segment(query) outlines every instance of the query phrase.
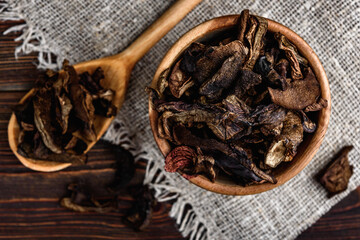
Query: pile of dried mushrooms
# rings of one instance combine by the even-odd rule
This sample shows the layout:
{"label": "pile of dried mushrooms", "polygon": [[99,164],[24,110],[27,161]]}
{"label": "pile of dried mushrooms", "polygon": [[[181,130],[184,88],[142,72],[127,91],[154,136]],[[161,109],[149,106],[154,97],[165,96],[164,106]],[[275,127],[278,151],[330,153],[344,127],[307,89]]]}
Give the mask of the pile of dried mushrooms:
{"label": "pile of dried mushrooms", "polygon": [[18,153],[23,156],[31,159],[82,164],[86,162],[86,156],[84,152],[87,148],[87,143],[96,140],[96,134],[94,128],[95,114],[107,117],[111,117],[116,115],[117,108],[112,103],[114,92],[109,89],[104,89],[99,82],[104,78],[103,70],[99,68],[91,75],[87,72],[77,76],[75,69],[65,61],[63,65],[63,69],[58,72],[47,70],[45,77],[41,77],[36,81],[34,90],[29,98],[23,103],[15,106],[14,110],[16,118],[21,130],[19,136]]}
{"label": "pile of dried mushrooms", "polygon": [[178,172],[187,178],[201,174],[214,181],[220,172],[231,177],[237,184],[246,185],[268,182],[273,183],[277,181],[271,171],[281,163],[292,161],[297,152],[298,145],[303,141],[304,133],[313,133],[316,129],[316,123],[311,120],[311,112],[318,111],[327,105],[327,101],[321,98],[320,85],[307,61],[284,35],[267,31],[267,20],[261,17],[250,15],[248,10],[244,10],[241,14],[237,30],[222,34],[222,39],[215,38],[201,43],[196,41],[188,47],[170,69],[165,70],[161,75],[156,89],[147,88],[152,106],[158,113],[158,136],[169,141],[173,147],[165,161],[165,171]]}

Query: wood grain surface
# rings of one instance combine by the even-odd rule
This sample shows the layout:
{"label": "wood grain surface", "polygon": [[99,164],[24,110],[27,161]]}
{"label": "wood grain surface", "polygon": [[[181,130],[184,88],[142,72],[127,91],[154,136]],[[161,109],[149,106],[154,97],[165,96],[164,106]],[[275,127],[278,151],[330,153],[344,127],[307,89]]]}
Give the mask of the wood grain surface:
{"label": "wood grain surface", "polygon": [[[15,61],[14,54],[14,48],[20,44],[13,40],[20,34],[1,35],[7,28],[19,22],[0,22],[0,239],[155,239],[183,239],[177,229],[175,221],[168,216],[170,203],[157,205],[150,225],[144,232],[136,232],[122,224],[120,219],[131,205],[133,200],[125,191],[120,198],[121,207],[118,213],[99,214],[95,213],[78,213],[72,212],[59,206],[59,198],[67,194],[66,187],[71,182],[82,180],[86,181],[94,188],[96,196],[101,198],[105,196],[103,186],[110,182],[114,173],[113,165],[114,161],[114,156],[110,146],[104,142],[98,142],[89,153],[89,163],[85,166],[70,167],[60,172],[50,173],[35,172],[24,167],[11,152],[7,139],[7,126],[11,113],[10,107],[14,105],[31,87],[38,74],[34,64],[36,60],[36,55],[24,56]],[[360,188],[358,188],[326,214],[311,227],[298,237],[298,239],[360,239]],[[141,160],[137,165],[137,173],[132,183],[141,183],[144,174],[146,163]]]}

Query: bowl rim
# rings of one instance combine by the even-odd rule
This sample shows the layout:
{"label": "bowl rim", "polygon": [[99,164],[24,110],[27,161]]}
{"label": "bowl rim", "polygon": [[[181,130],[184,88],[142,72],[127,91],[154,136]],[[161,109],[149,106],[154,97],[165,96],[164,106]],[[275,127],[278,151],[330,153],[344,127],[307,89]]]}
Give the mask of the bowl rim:
{"label": "bowl rim", "polygon": [[[290,29],[283,25],[272,20],[265,18],[268,22],[268,31],[275,32],[279,32],[286,36],[297,48],[301,55],[307,59],[316,77],[320,84],[321,90],[321,97],[328,101],[328,106],[319,111],[319,115],[317,125],[317,130],[312,135],[303,151],[298,151],[295,157],[292,161],[277,178],[278,182],[276,184],[266,183],[255,185],[245,186],[224,184],[216,181],[213,183],[205,177],[201,175],[188,179],[192,183],[209,191],[226,195],[247,195],[256,194],[270,190],[282,185],[294,177],[304,169],[312,159],[320,147],[325,135],[329,122],[331,110],[331,100],[329,83],[324,69],[318,57],[310,46],[300,36]],[[161,73],[166,69],[172,66],[174,62],[191,43],[202,38],[206,35],[217,30],[233,27],[237,25],[240,15],[229,15],[213,18],[202,23],[191,29],[177,40],[166,53],[159,65],[150,86],[157,89],[157,82]],[[171,149],[167,140],[159,138],[157,134],[157,123],[158,113],[153,109],[149,98],[149,116],[152,132],[157,145],[164,157],[169,153]]]}

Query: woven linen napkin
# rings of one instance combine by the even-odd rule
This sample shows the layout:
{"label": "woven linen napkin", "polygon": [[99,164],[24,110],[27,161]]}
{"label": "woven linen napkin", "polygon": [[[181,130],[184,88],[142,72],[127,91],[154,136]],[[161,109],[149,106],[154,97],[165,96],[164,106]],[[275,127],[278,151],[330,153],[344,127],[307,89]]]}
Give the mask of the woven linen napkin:
{"label": "woven linen napkin", "polygon": [[[158,201],[175,200],[170,215],[176,219],[184,236],[188,236],[192,239],[293,239],[360,184],[360,165],[356,158],[359,154],[360,144],[360,89],[360,49],[358,41],[360,37],[360,4],[359,0],[337,1],[315,0],[285,1],[257,0],[248,1],[220,0],[204,0],[201,4],[164,37],[134,68],[130,82],[126,101],[115,121],[122,124],[120,129],[129,133],[137,147],[138,155],[149,160],[145,183],[151,183],[155,190]],[[193,27],[204,21],[221,15],[238,14],[245,8],[249,8],[251,13],[273,19],[289,27],[306,40],[318,55],[324,66],[329,79],[332,99],[332,110],[329,128],[319,151],[309,165],[299,174],[284,185],[273,190],[252,196],[225,196],[206,191],[188,182],[178,175],[163,172],[163,158],[156,146],[149,126],[147,96],[143,88],[149,85],[159,63],[166,52],[179,37]],[[22,45],[17,48],[16,54],[27,54],[31,52],[38,52],[39,68],[58,68],[65,58],[75,63],[118,53],[128,45],[175,1],[155,0],[75,0],[69,1],[10,0],[0,5],[0,19],[7,20],[24,19],[25,23],[12,28],[5,32],[21,31]],[[330,199],[326,198],[326,191],[314,180],[314,176],[329,160],[345,144],[351,144],[356,147],[350,154],[350,161],[355,170],[347,191]],[[103,138],[115,142],[121,140],[121,134],[112,126]]]}

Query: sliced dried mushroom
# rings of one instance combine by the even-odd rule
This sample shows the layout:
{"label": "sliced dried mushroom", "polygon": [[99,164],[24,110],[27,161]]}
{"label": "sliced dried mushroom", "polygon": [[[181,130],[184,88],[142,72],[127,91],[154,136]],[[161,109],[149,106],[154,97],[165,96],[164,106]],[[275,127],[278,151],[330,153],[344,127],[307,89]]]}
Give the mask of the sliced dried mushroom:
{"label": "sliced dried mushroom", "polygon": [[172,140],[172,134],[171,134],[173,123],[176,123],[186,125],[190,127],[195,123],[205,123],[217,134],[221,135],[224,133],[219,133],[217,128],[220,122],[219,118],[216,117],[218,113],[223,111],[222,109],[214,105],[209,106],[205,107],[201,105],[197,104],[186,104],[181,102],[173,103],[168,103],[160,104],[157,108],[158,112],[163,112],[158,121],[159,137],[166,138],[164,139]]}
{"label": "sliced dried mushroom", "polygon": [[260,183],[264,182],[264,180],[256,175],[256,174],[249,169],[247,168],[243,165],[241,163],[237,158],[233,158],[223,154],[218,154],[214,153],[215,159],[215,163],[217,167],[218,167],[233,179],[235,182],[244,186],[249,185],[253,183]]}
{"label": "sliced dried mushroom", "polygon": [[245,43],[245,34],[247,27],[247,22],[249,21],[250,13],[249,15],[249,10],[245,9],[247,10],[243,10],[241,13],[238,26],[239,27],[238,32],[239,32],[237,38],[239,40],[243,43]]}
{"label": "sliced dried mushroom", "polygon": [[96,134],[94,130],[94,119],[95,109],[92,103],[92,98],[90,94],[82,85],[75,83],[74,83],[69,86],[70,96],[73,102],[73,106],[75,114],[75,116],[79,119],[84,123],[84,127],[82,130],[82,136],[89,141],[95,141],[96,139]]}
{"label": "sliced dried mushroom", "polygon": [[55,129],[52,123],[51,108],[53,107],[49,103],[49,99],[52,99],[52,94],[51,90],[40,89],[37,95],[33,98],[34,116],[34,120],[36,127],[38,130],[45,145],[53,152],[58,154],[62,153],[62,149],[56,141]]}
{"label": "sliced dried mushroom", "polygon": [[72,135],[71,136],[70,140],[66,143],[66,144],[64,148],[66,150],[67,150],[71,149],[75,147],[79,139],[76,137]]}
{"label": "sliced dried mushroom", "polygon": [[261,83],[262,81],[261,75],[258,74],[248,70],[241,70],[239,74],[239,78],[236,82],[234,92],[235,90],[235,95],[240,98],[250,89],[254,86],[255,86]]}
{"label": "sliced dried mushroom", "polygon": [[283,128],[281,134],[281,135],[283,139],[287,139],[287,141],[285,145],[287,149],[286,152],[284,161],[289,162],[287,161],[291,161],[296,154],[297,150],[297,148],[302,141],[303,139],[303,129],[300,117],[295,113],[291,111],[289,111],[286,116],[285,120],[283,124]]}
{"label": "sliced dried mushroom", "polygon": [[170,68],[168,68],[164,70],[160,75],[159,80],[157,84],[157,89],[159,90],[159,94],[163,95],[163,92],[164,94],[166,88],[167,88],[169,84],[167,79],[170,72]]}
{"label": "sliced dried mushroom", "polygon": [[353,146],[344,146],[334,159],[328,167],[326,167],[325,171],[321,177],[320,182],[325,187],[329,194],[329,197],[342,192],[346,190],[348,185],[349,180],[353,173],[353,166],[350,165],[348,159],[348,154],[353,148]]}
{"label": "sliced dried mushroom", "polygon": [[[269,63],[271,68],[274,68],[275,64],[278,62],[278,58],[280,54],[280,50],[278,48],[274,47],[271,47],[270,50],[266,51],[265,54],[265,58]],[[273,46],[273,44],[271,45]]]}
{"label": "sliced dried mushroom", "polygon": [[183,72],[180,68],[180,64],[183,60],[179,60],[175,65],[170,75],[168,84],[171,92],[176,98],[180,98],[186,90],[193,86],[195,84],[194,83],[191,78],[187,76],[185,72]]}
{"label": "sliced dried mushroom", "polygon": [[214,74],[218,68],[222,65],[225,60],[236,53],[240,53],[242,55],[248,53],[246,48],[241,41],[235,40],[226,45],[209,47],[205,52],[203,56],[197,60],[196,65],[196,70],[193,75],[196,82],[200,85],[206,80]]}
{"label": "sliced dried mushroom", "polygon": [[60,200],[60,205],[70,210],[80,212],[94,212],[101,213],[116,212],[118,211],[116,207],[117,203],[113,201],[110,201],[104,204],[100,204],[92,195],[87,189],[84,183],[70,184],[67,189],[72,192],[71,197],[65,197]]}
{"label": "sliced dried mushroom", "polygon": [[203,54],[206,49],[206,46],[200,43],[199,43],[196,42],[191,44],[184,54],[181,62],[180,67],[185,73],[190,74],[194,73],[196,70],[196,63],[199,58],[202,57]]}
{"label": "sliced dried mushroom", "polygon": [[[22,147],[18,148],[21,149],[30,157],[32,153],[35,158],[36,156],[36,159],[48,159],[51,152],[45,145],[42,140],[40,135],[39,132],[35,132],[31,137],[30,135],[33,144],[33,148],[31,153],[31,144],[29,144],[28,143],[28,141],[20,145]],[[27,144],[29,145],[27,146],[26,146]],[[26,152],[27,150],[27,154]]]}
{"label": "sliced dried mushroom", "polygon": [[207,126],[213,131],[216,136],[222,140],[235,140],[247,135],[251,134],[251,127],[253,124],[253,120],[250,115],[251,108],[243,101],[238,98],[234,95],[230,95],[222,101],[223,105],[226,110],[227,111],[221,115],[220,122],[216,122]]}
{"label": "sliced dried mushroom", "polygon": [[251,107],[247,105],[244,101],[240,99],[235,95],[228,95],[222,102],[225,108],[231,112],[236,114],[237,116],[241,116],[242,118],[247,117],[249,116],[252,111]]}
{"label": "sliced dried mushroom", "polygon": [[98,115],[104,116],[108,118],[115,116],[116,116],[117,112],[117,107],[112,104],[112,99],[113,99],[115,95],[114,91],[113,91],[109,89],[101,89],[97,94],[93,95],[92,94],[93,101],[92,101],[95,111],[94,113]]}
{"label": "sliced dried mushroom", "polygon": [[301,110],[312,104],[316,102],[316,101],[320,95],[320,85],[312,71],[310,67],[305,70],[305,78],[302,80],[294,81],[290,83],[287,89],[283,91],[279,89],[268,88],[272,101],[276,104],[288,109]]}
{"label": "sliced dried mushroom", "polygon": [[208,98],[214,100],[219,98],[222,94],[223,90],[231,86],[236,77],[240,67],[244,59],[244,55],[239,53],[235,53],[235,54],[228,58],[224,62],[220,68],[212,77],[212,78],[202,84],[199,89],[199,93],[206,96]]}
{"label": "sliced dried mushroom", "polygon": [[[245,35],[245,39],[248,41],[246,41],[249,46],[249,50],[247,58],[247,60],[245,63],[245,67],[249,60],[251,60],[253,57],[254,46],[254,41],[256,30],[258,23],[255,17],[251,16],[250,15],[248,22],[249,26],[248,27],[248,31]],[[248,69],[251,70],[251,69],[252,68]]]}
{"label": "sliced dried mushroom", "polygon": [[272,135],[272,136],[276,136],[280,135],[283,127],[283,123],[286,117],[286,109],[274,104],[269,104],[271,105],[263,106],[258,106],[252,114],[252,117],[256,119],[254,125],[258,125],[261,126],[260,130],[263,135],[267,136]]}
{"label": "sliced dried mushroom", "polygon": [[192,174],[196,174],[195,175],[203,173],[204,175],[208,177],[211,182],[214,182],[216,177],[216,173],[214,169],[215,160],[212,156],[203,154],[203,153],[199,147],[197,147],[197,153],[198,153],[195,164],[194,163],[195,166]]}
{"label": "sliced dried mushroom", "polygon": [[297,49],[285,36],[278,32],[274,34],[275,39],[277,40],[279,45],[279,49],[284,50],[286,56],[290,63],[291,67],[291,74],[292,78],[294,81],[303,79],[303,76],[300,67],[299,63],[300,61],[303,65],[307,66],[307,59],[303,58],[298,54]]}
{"label": "sliced dried mushroom", "polygon": [[60,110],[59,111],[59,112],[56,119],[62,129],[62,134],[64,134],[67,132],[69,116],[73,106],[72,107],[71,100],[64,94],[60,95],[62,96],[58,96],[58,101],[60,108],[55,108]]}
{"label": "sliced dried mushroom", "polygon": [[269,83],[270,87],[275,88],[279,88],[284,91],[285,90],[287,89],[291,81],[285,77],[287,77],[287,68],[289,64],[289,62],[285,59],[280,59],[278,63],[275,66],[275,68],[270,68],[269,72],[267,74],[267,79]]}
{"label": "sliced dried mushroom", "polygon": [[266,165],[273,168],[277,167],[279,164],[285,160],[286,148],[285,144],[285,140],[280,140],[278,141],[274,141],[270,146],[266,155],[265,162]]}
{"label": "sliced dried mushroom", "polygon": [[[258,16],[251,16],[250,19],[250,23],[252,24],[250,27],[249,33],[250,33],[248,38],[248,34],[246,35],[249,42],[250,43],[249,54],[248,60],[246,61],[244,65],[244,69],[251,70],[253,69],[255,64],[258,59],[259,58],[261,49],[265,46],[263,40],[267,31],[268,23],[266,19]],[[253,31],[253,26],[257,27],[256,19],[258,23],[258,25],[257,30],[255,36]]]}
{"label": "sliced dried mushroom", "polygon": [[279,164],[284,161],[286,162],[291,161],[296,154],[297,148],[303,139],[303,130],[301,120],[299,116],[290,110],[286,115],[285,119],[281,133],[272,143],[266,155],[265,164],[273,168],[274,168]]}
{"label": "sliced dried mushroom", "polygon": [[328,105],[328,104],[327,100],[324,99],[320,97],[320,99],[316,102],[308,106],[304,109],[304,112],[307,112],[318,111],[322,109],[327,107]]}
{"label": "sliced dried mushroom", "polygon": [[302,118],[302,124],[304,132],[311,133],[315,132],[316,128],[316,123],[315,123],[308,117],[304,111],[300,110],[298,111],[300,115]]}

